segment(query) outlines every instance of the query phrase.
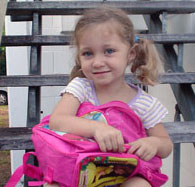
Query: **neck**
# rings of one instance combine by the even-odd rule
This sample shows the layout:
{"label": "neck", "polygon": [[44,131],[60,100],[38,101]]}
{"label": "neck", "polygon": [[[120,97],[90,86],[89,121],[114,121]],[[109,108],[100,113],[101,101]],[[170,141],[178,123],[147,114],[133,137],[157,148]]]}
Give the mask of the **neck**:
{"label": "neck", "polygon": [[96,92],[97,97],[101,105],[102,104],[115,100],[118,100],[126,102],[129,102],[130,100],[130,95],[131,89],[124,81],[120,84],[115,84],[109,85],[102,87],[103,86],[99,87],[95,86]]}
{"label": "neck", "polygon": [[125,81],[123,81],[119,84],[114,84],[116,83],[112,84],[100,86],[96,86],[95,84],[96,93],[102,94],[106,93],[106,95],[113,95],[113,93],[117,93],[124,89],[127,85]]}

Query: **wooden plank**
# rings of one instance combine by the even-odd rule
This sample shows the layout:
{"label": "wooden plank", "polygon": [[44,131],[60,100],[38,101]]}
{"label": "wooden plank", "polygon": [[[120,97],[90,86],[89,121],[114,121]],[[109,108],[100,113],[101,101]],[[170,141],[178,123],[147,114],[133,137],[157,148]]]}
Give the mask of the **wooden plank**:
{"label": "wooden plank", "polygon": [[29,87],[28,96],[28,103],[27,107],[28,105],[27,114],[27,127],[33,127],[34,125],[39,123],[40,119],[40,96],[41,98],[40,89],[41,91],[40,87],[29,86],[31,87]]}
{"label": "wooden plank", "polygon": [[106,4],[107,5],[116,7],[121,8],[128,12],[128,13],[135,14],[152,14],[161,13],[164,11],[170,14],[178,14],[191,13],[195,12],[195,2],[193,1],[157,1],[159,2],[153,1],[136,1],[138,2],[130,1],[111,1],[113,2],[107,1],[102,2],[94,1],[71,1],[73,2],[67,1],[57,1],[55,2],[9,2],[8,4],[7,15],[32,15],[34,11],[35,12],[36,12],[43,15],[80,15],[82,14],[84,10],[94,8],[102,4]]}
{"label": "wooden plank", "polygon": [[61,45],[70,45],[71,37],[69,36],[54,36],[38,35],[32,36],[30,35],[26,36],[22,35],[24,36],[4,36],[2,39],[2,46],[38,46],[45,45],[43,46]]}
{"label": "wooden plank", "polygon": [[180,187],[180,179],[181,163],[181,143],[175,143],[173,149],[173,177],[172,186],[175,187]]}
{"label": "wooden plank", "polygon": [[[29,87],[28,96],[27,115],[27,127],[32,127],[40,121],[40,100],[41,98],[40,89],[41,91],[40,87],[31,87],[33,86]],[[41,73],[41,46],[31,46],[30,57],[30,65],[29,74],[32,75],[40,75]],[[42,18],[37,12],[33,13],[32,30],[32,35],[38,35],[42,34],[41,26],[42,24]],[[26,176],[24,178],[24,187],[28,187],[28,181],[30,181],[30,177]],[[33,164],[31,165],[36,165],[36,162],[34,158],[30,158],[29,160],[28,158],[28,163]],[[34,0],[34,2],[36,1],[40,1],[38,0]]]}
{"label": "wooden plank", "polygon": [[[195,95],[192,87],[191,84],[180,85],[178,84],[171,84],[172,89],[180,110],[182,114],[185,121],[191,121],[195,120],[195,114],[194,116],[195,110]],[[184,71],[183,67],[179,66],[178,67],[177,61],[178,63],[178,57],[176,53],[173,45],[167,44],[161,45],[163,44],[158,44],[156,45],[160,53],[163,57],[165,59],[164,68],[166,72],[168,71],[184,73]],[[162,32],[162,23],[159,17],[159,15],[152,15],[150,16],[144,16],[145,19],[149,29],[150,29],[149,32],[157,34]]]}
{"label": "wooden plank", "polygon": [[[195,113],[194,108],[195,110],[195,97],[194,92],[190,84],[184,86],[183,88],[184,85],[177,84],[172,84],[171,86],[177,102],[177,107],[179,108],[179,112],[181,112],[183,116],[184,120],[195,120],[194,113]],[[176,53],[173,47],[173,45],[161,45],[157,45],[159,51],[160,51],[162,56],[164,56],[165,62],[166,62],[164,67],[165,71],[181,72],[185,72],[182,66],[183,64],[183,45],[179,44],[178,56]],[[178,187],[180,182],[180,177],[179,179],[180,171],[180,142],[175,142],[173,157],[174,158],[173,167],[173,184],[172,182],[173,187]],[[152,15],[150,16],[144,16],[145,19],[149,29],[150,34],[151,33],[161,33],[163,30],[163,24],[160,19],[158,15]],[[180,118],[180,114],[178,114],[178,110],[176,110],[176,118]]]}
{"label": "wooden plank", "polygon": [[160,34],[153,34],[137,35],[141,38],[150,39],[148,40],[153,40],[155,43],[160,44],[171,44],[188,43],[195,43],[195,34],[162,34],[158,33]]}
{"label": "wooden plank", "polygon": [[0,0],[0,45],[1,43],[1,38],[3,30],[4,24],[5,20],[4,22],[5,18],[5,15],[7,7],[7,0]]}
{"label": "wooden plank", "polygon": [[[62,45],[70,45],[71,39],[71,33],[66,33],[66,35],[33,35],[35,36],[30,35],[26,35],[20,36],[22,35],[14,36],[4,36],[2,39],[2,46],[43,46]],[[170,44],[189,43],[195,43],[195,34],[138,34],[139,37],[142,38],[148,39],[160,44]]]}
{"label": "wooden plank", "polygon": [[[0,140],[0,150],[18,150],[29,149],[33,149],[33,147],[32,143],[30,139],[32,133],[32,129],[30,128],[20,127],[22,128],[0,128],[0,135],[1,133]],[[177,122],[163,123],[164,127],[165,127],[174,143],[186,143],[195,142],[195,121],[191,121],[189,122]]]}
{"label": "wooden plank", "polygon": [[195,142],[195,121],[187,121],[183,122],[177,122],[163,123],[164,126],[169,134],[171,138],[174,143],[190,143]]}
{"label": "wooden plank", "polygon": [[[0,76],[0,87],[6,87],[4,86],[11,87],[19,87],[38,86],[62,86],[66,85],[69,81],[69,74],[55,74],[53,75],[26,75]],[[159,76],[159,83],[162,84],[176,84],[180,83],[184,84],[185,83],[190,84],[194,84],[195,82],[195,73],[164,73]],[[135,76],[131,74],[127,74],[125,77],[126,81],[129,82],[137,84],[140,83],[135,77]]]}
{"label": "wooden plank", "polygon": [[30,138],[32,134],[32,130],[31,128],[23,127],[19,128],[14,127],[10,128],[1,128],[0,131],[1,136],[0,137],[0,150],[18,150],[33,149],[33,147],[32,142]]}
{"label": "wooden plank", "polygon": [[[183,116],[184,120],[189,121],[195,120],[195,95],[192,86],[189,84],[171,84],[171,85],[173,92],[178,104],[178,106]],[[184,71],[183,67],[179,66],[177,66],[177,56],[173,46],[169,46],[165,45],[163,49],[164,49],[164,53],[166,57],[166,61],[165,68],[166,71],[171,70],[175,72],[184,72]],[[173,63],[167,63],[167,59],[168,61]]]}
{"label": "wooden plank", "polygon": [[14,22],[19,22],[28,21],[32,21],[33,19],[31,15],[20,15],[22,16],[18,15],[20,16],[11,16],[11,21]]}
{"label": "wooden plank", "polygon": [[[28,98],[28,102],[27,117],[27,126],[29,127],[33,127],[33,125],[39,123],[40,119],[40,96],[41,98],[40,89],[41,91],[40,87],[29,86]],[[33,46],[31,47],[30,58],[30,65],[29,74],[32,76],[37,75],[35,76],[40,76],[41,72],[41,47],[39,46]],[[41,24],[42,20],[40,15],[36,13],[33,14],[32,31],[32,35],[42,34],[41,33]]]}
{"label": "wooden plank", "polygon": [[159,79],[159,83],[162,84],[179,84],[177,83],[184,84],[182,83],[194,84],[195,82],[194,83],[195,79],[194,79],[195,77],[194,76],[195,72],[188,72],[182,73],[174,72],[172,73],[165,73],[160,75],[158,81]]}
{"label": "wooden plank", "polygon": [[0,76],[0,86],[2,87],[6,85],[8,86],[6,87],[16,87],[41,86],[60,86],[65,85],[68,83],[69,75],[65,75],[67,74],[63,75],[40,75],[18,76],[20,75],[12,76]]}
{"label": "wooden plank", "polygon": [[[181,143],[175,143],[173,149],[173,178],[172,183],[173,187],[179,187],[180,183],[180,169],[181,153]],[[181,121],[181,113],[178,107],[178,104],[176,104],[175,108],[175,112],[174,121]]]}

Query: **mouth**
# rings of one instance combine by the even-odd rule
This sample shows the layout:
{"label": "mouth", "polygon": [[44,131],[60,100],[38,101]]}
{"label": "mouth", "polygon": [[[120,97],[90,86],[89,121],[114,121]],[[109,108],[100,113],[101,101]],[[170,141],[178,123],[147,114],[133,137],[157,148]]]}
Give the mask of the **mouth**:
{"label": "mouth", "polygon": [[93,72],[93,74],[97,75],[106,74],[104,73],[109,73],[111,71],[103,71],[99,72]]}

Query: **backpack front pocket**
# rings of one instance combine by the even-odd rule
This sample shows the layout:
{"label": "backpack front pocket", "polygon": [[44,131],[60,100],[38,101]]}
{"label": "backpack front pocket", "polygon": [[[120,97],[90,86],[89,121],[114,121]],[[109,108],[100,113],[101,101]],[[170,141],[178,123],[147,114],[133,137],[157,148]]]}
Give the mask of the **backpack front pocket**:
{"label": "backpack front pocket", "polygon": [[126,158],[121,156],[120,154],[117,154],[117,156],[110,156],[112,154],[109,154],[103,153],[98,155],[88,156],[81,160],[79,166],[79,178],[78,187],[102,187],[120,184],[124,182],[136,172],[138,164],[138,159],[134,156]]}

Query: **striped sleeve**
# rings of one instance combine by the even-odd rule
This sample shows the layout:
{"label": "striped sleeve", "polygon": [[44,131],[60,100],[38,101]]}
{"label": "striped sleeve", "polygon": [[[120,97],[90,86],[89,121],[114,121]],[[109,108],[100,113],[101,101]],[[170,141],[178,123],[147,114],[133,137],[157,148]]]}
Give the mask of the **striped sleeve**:
{"label": "striped sleeve", "polygon": [[148,129],[155,126],[157,124],[161,122],[163,118],[167,115],[168,111],[167,110],[160,102],[157,98],[153,98],[151,105],[146,112],[142,117],[144,126],[147,130]]}
{"label": "striped sleeve", "polygon": [[140,96],[132,106],[137,115],[139,116],[145,128],[148,129],[155,126],[157,124],[161,122],[162,120],[168,113],[167,109],[162,105],[158,99],[142,91],[142,93]]}
{"label": "striped sleeve", "polygon": [[85,92],[86,88],[85,90],[85,85],[83,83],[80,78],[77,77],[73,79],[65,88],[65,89],[61,91],[61,95],[65,93],[69,93],[73,95],[75,97],[81,102],[79,103],[83,103],[85,100],[85,94],[86,96]]}

